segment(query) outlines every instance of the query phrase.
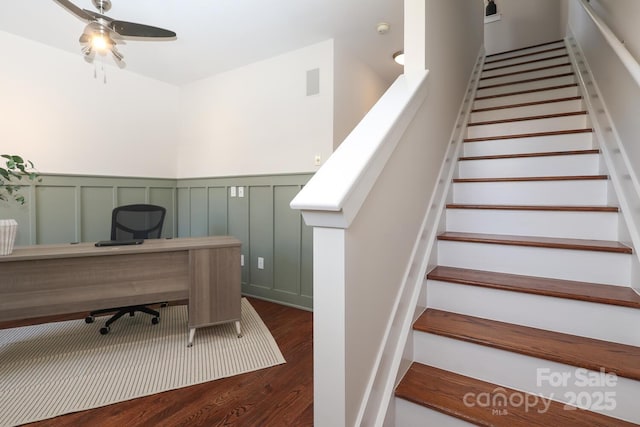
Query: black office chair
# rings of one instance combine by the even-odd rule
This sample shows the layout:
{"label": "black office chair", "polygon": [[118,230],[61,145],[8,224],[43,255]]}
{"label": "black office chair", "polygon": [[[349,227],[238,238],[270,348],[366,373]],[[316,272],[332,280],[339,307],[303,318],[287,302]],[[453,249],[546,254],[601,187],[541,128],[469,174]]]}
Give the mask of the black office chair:
{"label": "black office chair", "polygon": [[[160,238],[166,211],[165,207],[147,204],[133,204],[114,208],[112,213],[111,236],[111,240],[116,241],[121,241],[135,239],[147,239]],[[111,318],[107,320],[104,327],[100,329],[100,333],[104,335],[110,332],[110,325],[121,317],[128,313],[132,317],[136,311],[146,313],[152,315],[152,324],[158,324],[160,313],[144,305],[129,306],[92,311],[85,319],[85,323],[92,323],[97,315],[114,312],[116,312]]]}

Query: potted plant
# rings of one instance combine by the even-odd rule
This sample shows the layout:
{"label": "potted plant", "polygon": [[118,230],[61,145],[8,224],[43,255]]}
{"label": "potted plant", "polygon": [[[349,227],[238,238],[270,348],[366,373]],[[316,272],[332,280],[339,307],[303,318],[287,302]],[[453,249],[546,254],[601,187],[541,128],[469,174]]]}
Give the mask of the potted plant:
{"label": "potted plant", "polygon": [[[22,205],[25,203],[25,198],[20,192],[22,184],[18,182],[25,178],[31,181],[41,181],[39,174],[35,171],[33,163],[28,160],[24,160],[21,156],[15,155],[4,154],[0,156],[4,159],[4,166],[0,165],[0,200],[8,202],[14,201]],[[17,230],[17,222],[13,219],[4,219],[0,221],[0,255],[8,255],[12,253]]]}

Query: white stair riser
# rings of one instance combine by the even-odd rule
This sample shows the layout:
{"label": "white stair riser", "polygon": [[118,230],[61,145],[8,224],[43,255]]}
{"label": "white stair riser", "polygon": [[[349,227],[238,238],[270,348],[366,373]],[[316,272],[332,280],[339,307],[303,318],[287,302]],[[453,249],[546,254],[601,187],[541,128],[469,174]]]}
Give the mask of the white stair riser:
{"label": "white stair riser", "polygon": [[538,80],[530,82],[518,83],[510,84],[505,86],[491,87],[480,87],[477,91],[477,97],[491,96],[507,94],[516,92],[540,89],[545,88],[562,85],[572,84],[576,82],[574,74],[569,76],[551,78],[547,78],[543,80]]}
{"label": "white stair riser", "polygon": [[584,105],[582,100],[572,100],[568,101],[554,102],[528,106],[508,108],[471,113],[470,123],[476,122],[496,120],[535,116],[541,115],[554,114],[585,110]]}
{"label": "white stair riser", "polygon": [[607,201],[607,180],[569,180],[567,181],[501,182],[452,183],[453,193],[453,202],[460,204],[488,204],[533,205],[605,205]]}
{"label": "white stair riser", "polygon": [[[580,381],[587,372],[594,376],[598,371],[577,371],[577,367],[562,364],[444,337],[414,331],[414,360],[418,362],[514,389],[548,397],[553,396],[553,400],[568,403],[570,396],[565,393],[588,394],[590,398],[605,392],[615,393],[615,409],[610,411],[591,409],[604,415],[625,419],[640,424],[640,412],[637,405],[640,400],[640,382],[620,377],[616,378],[615,387],[590,387],[582,385]],[[567,375],[566,387],[559,386],[553,387],[549,375],[553,377]],[[508,396],[507,401],[519,402],[518,396]],[[467,402],[474,402],[469,396]]]}
{"label": "white stair riser", "polygon": [[535,68],[531,71],[524,72],[516,74],[511,74],[512,72],[508,70],[502,74],[510,74],[508,75],[502,76],[498,74],[499,77],[493,76],[493,78],[486,78],[480,81],[480,86],[508,83],[521,80],[544,77],[568,73],[572,71],[571,65],[564,65],[551,68],[547,68],[540,70],[536,70]]}
{"label": "white stair riser", "polygon": [[631,255],[605,252],[548,248],[528,247],[497,244],[448,241],[439,240],[438,245],[438,265],[445,266],[498,272],[606,284],[625,286],[630,286]]}
{"label": "white stair riser", "polygon": [[415,404],[400,398],[395,398],[396,414],[394,427],[474,427],[475,425],[454,417],[446,415],[438,411],[433,410],[423,406]]}
{"label": "white stair riser", "polygon": [[616,240],[618,235],[618,213],[594,212],[535,211],[473,209],[446,209],[446,231],[474,233],[517,235],[548,237],[586,239],[597,240]]}
{"label": "white stair riser", "polygon": [[599,173],[599,154],[581,154],[579,155],[570,155],[492,159],[468,160],[461,160],[458,164],[458,178],[490,178],[513,177],[542,176],[568,176],[595,175]]}
{"label": "white stair riser", "polygon": [[478,138],[507,135],[529,134],[539,132],[548,132],[579,129],[586,129],[588,121],[586,114],[571,116],[565,116],[531,120],[527,120],[493,124],[468,126],[467,131],[467,138]]}
{"label": "white stair riser", "polygon": [[543,52],[526,56],[517,57],[519,54],[506,55],[506,57],[511,59],[504,59],[500,60],[492,57],[489,58],[485,61],[484,68],[487,69],[493,68],[499,66],[504,66],[516,64],[529,61],[543,60],[547,58],[556,56],[561,55],[566,55],[567,53],[566,49],[562,50],[557,50],[550,52]]}
{"label": "white stair riser", "polygon": [[621,327],[621,325],[636,325],[640,323],[640,310],[631,308],[544,296],[429,280],[427,284],[427,306],[431,308],[530,327],[631,345],[640,347],[640,335],[633,327]]}
{"label": "white stair riser", "polygon": [[[528,63],[520,65],[514,65],[502,68],[492,69],[501,66],[497,63],[493,65],[487,64],[485,69],[480,76],[487,77],[513,72],[525,71],[530,69],[564,64],[568,63],[570,60],[568,56],[563,56],[558,58],[549,59],[532,63]],[[524,59],[520,62],[526,62]]]}
{"label": "white stair riser", "polygon": [[552,49],[565,47],[563,40],[558,42],[542,46],[532,47],[512,52],[506,52],[498,54],[491,55],[487,57],[487,61],[499,60],[509,58],[511,58],[515,56],[531,54]]}
{"label": "white stair riser", "polygon": [[572,134],[544,136],[487,141],[467,142],[463,143],[463,156],[481,156],[507,154],[518,154],[542,152],[551,152],[592,149],[594,147],[593,140],[593,134],[589,132]]}
{"label": "white stair riser", "polygon": [[501,106],[530,102],[536,102],[550,99],[554,99],[575,96],[579,96],[579,90],[577,86],[566,87],[568,88],[553,89],[521,94],[500,96],[496,98],[482,99],[476,99],[473,105],[473,109],[490,108]]}

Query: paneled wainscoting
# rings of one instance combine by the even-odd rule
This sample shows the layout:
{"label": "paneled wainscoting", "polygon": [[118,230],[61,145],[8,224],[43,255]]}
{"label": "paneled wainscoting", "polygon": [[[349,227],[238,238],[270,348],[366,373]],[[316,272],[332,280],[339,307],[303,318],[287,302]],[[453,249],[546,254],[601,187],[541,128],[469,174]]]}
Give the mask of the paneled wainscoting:
{"label": "paneled wainscoting", "polygon": [[19,224],[16,245],[43,244],[104,240],[109,238],[112,208],[116,206],[135,203],[148,203],[160,205],[168,209],[162,237],[188,237],[212,235],[233,235],[241,240],[244,263],[242,270],[242,293],[307,309],[312,308],[312,230],[305,225],[299,212],[289,209],[289,202],[310,178],[312,174],[292,174],[190,179],[169,179],[67,175],[44,175],[41,184],[23,187],[26,203],[22,206],[12,203],[0,203],[0,218],[15,218]]}

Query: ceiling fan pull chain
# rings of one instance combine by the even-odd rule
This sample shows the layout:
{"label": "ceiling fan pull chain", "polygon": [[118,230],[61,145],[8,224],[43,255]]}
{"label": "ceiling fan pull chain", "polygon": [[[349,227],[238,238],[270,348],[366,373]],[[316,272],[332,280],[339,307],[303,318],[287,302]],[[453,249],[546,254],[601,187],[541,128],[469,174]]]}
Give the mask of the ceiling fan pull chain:
{"label": "ceiling fan pull chain", "polygon": [[104,67],[104,63],[105,62],[101,61],[101,65],[103,74],[103,84],[106,84],[107,82],[107,75]]}
{"label": "ceiling fan pull chain", "polygon": [[94,79],[97,79],[97,66],[95,62],[95,60],[93,64],[94,66]]}

